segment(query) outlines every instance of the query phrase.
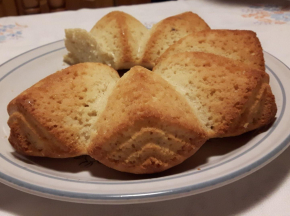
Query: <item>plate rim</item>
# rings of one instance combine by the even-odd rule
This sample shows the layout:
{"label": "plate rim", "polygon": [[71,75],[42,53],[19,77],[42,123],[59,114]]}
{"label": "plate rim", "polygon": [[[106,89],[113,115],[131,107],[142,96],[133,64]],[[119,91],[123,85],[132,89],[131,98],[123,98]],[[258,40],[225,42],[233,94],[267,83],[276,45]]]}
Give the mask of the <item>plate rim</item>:
{"label": "plate rim", "polygon": [[[290,137],[290,132],[287,137],[269,153],[258,160],[251,164],[225,176],[220,177],[204,182],[197,184],[176,188],[169,190],[165,190],[152,193],[122,194],[94,194],[74,192],[58,190],[28,183],[7,175],[0,171],[0,182],[8,185],[26,192],[34,194],[33,192],[35,191],[44,195],[59,196],[63,198],[77,199],[79,200],[69,200],[61,199],[61,200],[79,202],[81,201],[78,199],[91,200],[98,200],[100,199],[117,201],[120,200],[131,200],[142,199],[141,203],[147,201],[143,199],[150,199],[154,198],[187,193],[191,195],[193,191],[202,190],[201,192],[213,189],[237,180],[246,176],[266,165],[280,155],[289,145]],[[283,104],[281,113],[279,117],[281,121],[285,111],[286,102],[285,90],[279,78],[270,67],[266,65],[267,69],[273,74],[278,82],[282,92],[283,98]],[[65,40],[59,40],[35,48],[18,55],[1,64],[0,68],[14,60],[21,57],[26,54],[50,45],[62,42]],[[186,175],[192,175],[194,171],[189,171],[182,174],[176,174],[172,176],[162,177],[157,178],[157,181],[162,181],[171,177],[179,178]],[[290,68],[284,63],[276,57],[265,51],[264,52],[275,59],[287,69],[290,71]],[[129,180],[127,184],[137,183],[144,183],[144,181],[152,182],[152,178],[148,180]],[[23,64],[18,65],[0,78],[0,82],[11,73]],[[260,143],[274,131],[276,127],[273,127],[271,131],[266,134],[258,143]],[[55,49],[49,53],[65,48],[66,47]],[[256,143],[254,146],[247,150],[248,151],[258,144]],[[90,182],[85,182],[75,181],[82,183],[88,183]],[[36,58],[32,58],[29,62],[34,60]],[[4,157],[0,152],[0,157]],[[38,58],[45,54],[35,57]],[[198,187],[198,185],[203,185],[205,186]],[[117,183],[122,181],[116,181]],[[57,197],[53,198],[57,200]],[[278,122],[276,126],[280,123]],[[100,184],[99,182],[95,184]]]}

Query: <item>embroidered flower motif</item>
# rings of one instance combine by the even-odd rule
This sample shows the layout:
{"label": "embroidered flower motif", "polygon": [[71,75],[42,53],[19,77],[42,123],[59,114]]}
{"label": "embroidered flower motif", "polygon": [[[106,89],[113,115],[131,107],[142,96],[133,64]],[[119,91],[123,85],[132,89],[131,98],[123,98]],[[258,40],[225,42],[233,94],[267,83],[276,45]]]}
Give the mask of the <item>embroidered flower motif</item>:
{"label": "embroidered flower motif", "polygon": [[290,22],[290,12],[285,12],[287,13],[280,13],[272,14],[271,17],[272,18],[279,21]]}
{"label": "embroidered flower motif", "polygon": [[270,5],[266,5],[262,6],[256,5],[257,6],[252,6],[247,9],[243,11],[242,17],[248,18],[252,18],[256,19],[255,24],[285,24],[290,23],[290,7],[288,6],[283,6],[285,7],[280,6]]}
{"label": "embroidered flower motif", "polygon": [[13,24],[5,25],[1,25],[0,23],[0,43],[12,39],[18,39],[22,37],[22,30],[28,26],[24,25],[21,25],[17,23]]}
{"label": "embroidered flower motif", "polygon": [[6,37],[5,36],[0,34],[0,42],[4,41]]}

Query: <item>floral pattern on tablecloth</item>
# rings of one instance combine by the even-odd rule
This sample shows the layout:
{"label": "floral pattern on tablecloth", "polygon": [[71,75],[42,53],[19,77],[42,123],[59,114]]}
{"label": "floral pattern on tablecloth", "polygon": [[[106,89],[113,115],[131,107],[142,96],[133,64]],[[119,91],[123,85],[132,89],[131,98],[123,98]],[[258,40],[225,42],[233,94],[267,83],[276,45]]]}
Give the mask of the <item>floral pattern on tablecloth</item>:
{"label": "floral pattern on tablecloth", "polygon": [[251,18],[255,20],[254,24],[290,24],[290,5],[285,6],[265,5],[256,5],[243,10],[243,12],[242,17],[247,18]]}
{"label": "floral pattern on tablecloth", "polygon": [[4,25],[0,24],[0,43],[8,40],[12,40],[22,38],[22,30],[28,26],[24,25],[21,25],[17,23],[13,24]]}

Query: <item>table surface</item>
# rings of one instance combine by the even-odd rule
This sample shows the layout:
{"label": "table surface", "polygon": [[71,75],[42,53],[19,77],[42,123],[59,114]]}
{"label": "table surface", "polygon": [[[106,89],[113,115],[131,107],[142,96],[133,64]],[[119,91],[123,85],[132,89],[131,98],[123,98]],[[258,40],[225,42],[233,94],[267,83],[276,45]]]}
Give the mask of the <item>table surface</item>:
{"label": "table surface", "polygon": [[[263,4],[250,4],[245,1],[210,0],[206,1],[195,0],[193,1],[184,1],[157,3],[133,6],[123,6],[115,8],[95,9],[83,9],[76,11],[61,12],[50,14],[0,18],[0,64],[22,53],[45,44],[59,40],[64,38],[64,29],[77,27],[89,30],[101,17],[113,10],[121,10],[134,16],[148,27],[166,17],[187,11],[191,11],[198,14],[209,24],[212,29],[245,29],[255,31],[260,39],[263,49],[276,57],[290,67],[290,1],[275,1],[275,5],[270,2],[263,1]],[[203,215],[290,215],[289,195],[290,183],[290,150],[289,148],[269,164],[249,176],[230,184],[214,190],[184,198],[154,203],[127,205],[88,205],[57,201],[39,197],[21,192],[0,183],[0,215],[91,215]]]}

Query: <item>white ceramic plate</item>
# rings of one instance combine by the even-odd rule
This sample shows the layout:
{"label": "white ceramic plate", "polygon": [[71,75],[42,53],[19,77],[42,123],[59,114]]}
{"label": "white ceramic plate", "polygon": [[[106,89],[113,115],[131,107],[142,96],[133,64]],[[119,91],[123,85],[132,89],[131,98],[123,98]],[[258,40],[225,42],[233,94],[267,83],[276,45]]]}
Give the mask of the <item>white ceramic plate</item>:
{"label": "white ceramic plate", "polygon": [[113,204],[150,202],[175,198],[191,195],[216,188],[242,178],[260,168],[280,154],[289,145],[290,133],[289,121],[290,117],[290,84],[290,70],[277,59],[265,52],[266,67],[270,77],[272,90],[276,98],[278,109],[277,118],[274,124],[266,130],[251,132],[238,137],[212,140],[208,142],[192,157],[180,165],[161,173],[152,175],[135,175],[118,172],[106,167],[87,156],[69,159],[56,159],[25,157],[15,153],[8,141],[9,131],[7,124],[8,115],[6,109],[7,104],[16,96],[24,90],[41,79],[58,70],[68,66],[62,62],[62,57],[66,52],[63,41],[58,41],[32,50],[14,58],[0,66],[0,109],[1,121],[0,140],[1,144],[0,153],[0,181],[14,188],[33,194],[54,199],[85,203],[98,203]]}

